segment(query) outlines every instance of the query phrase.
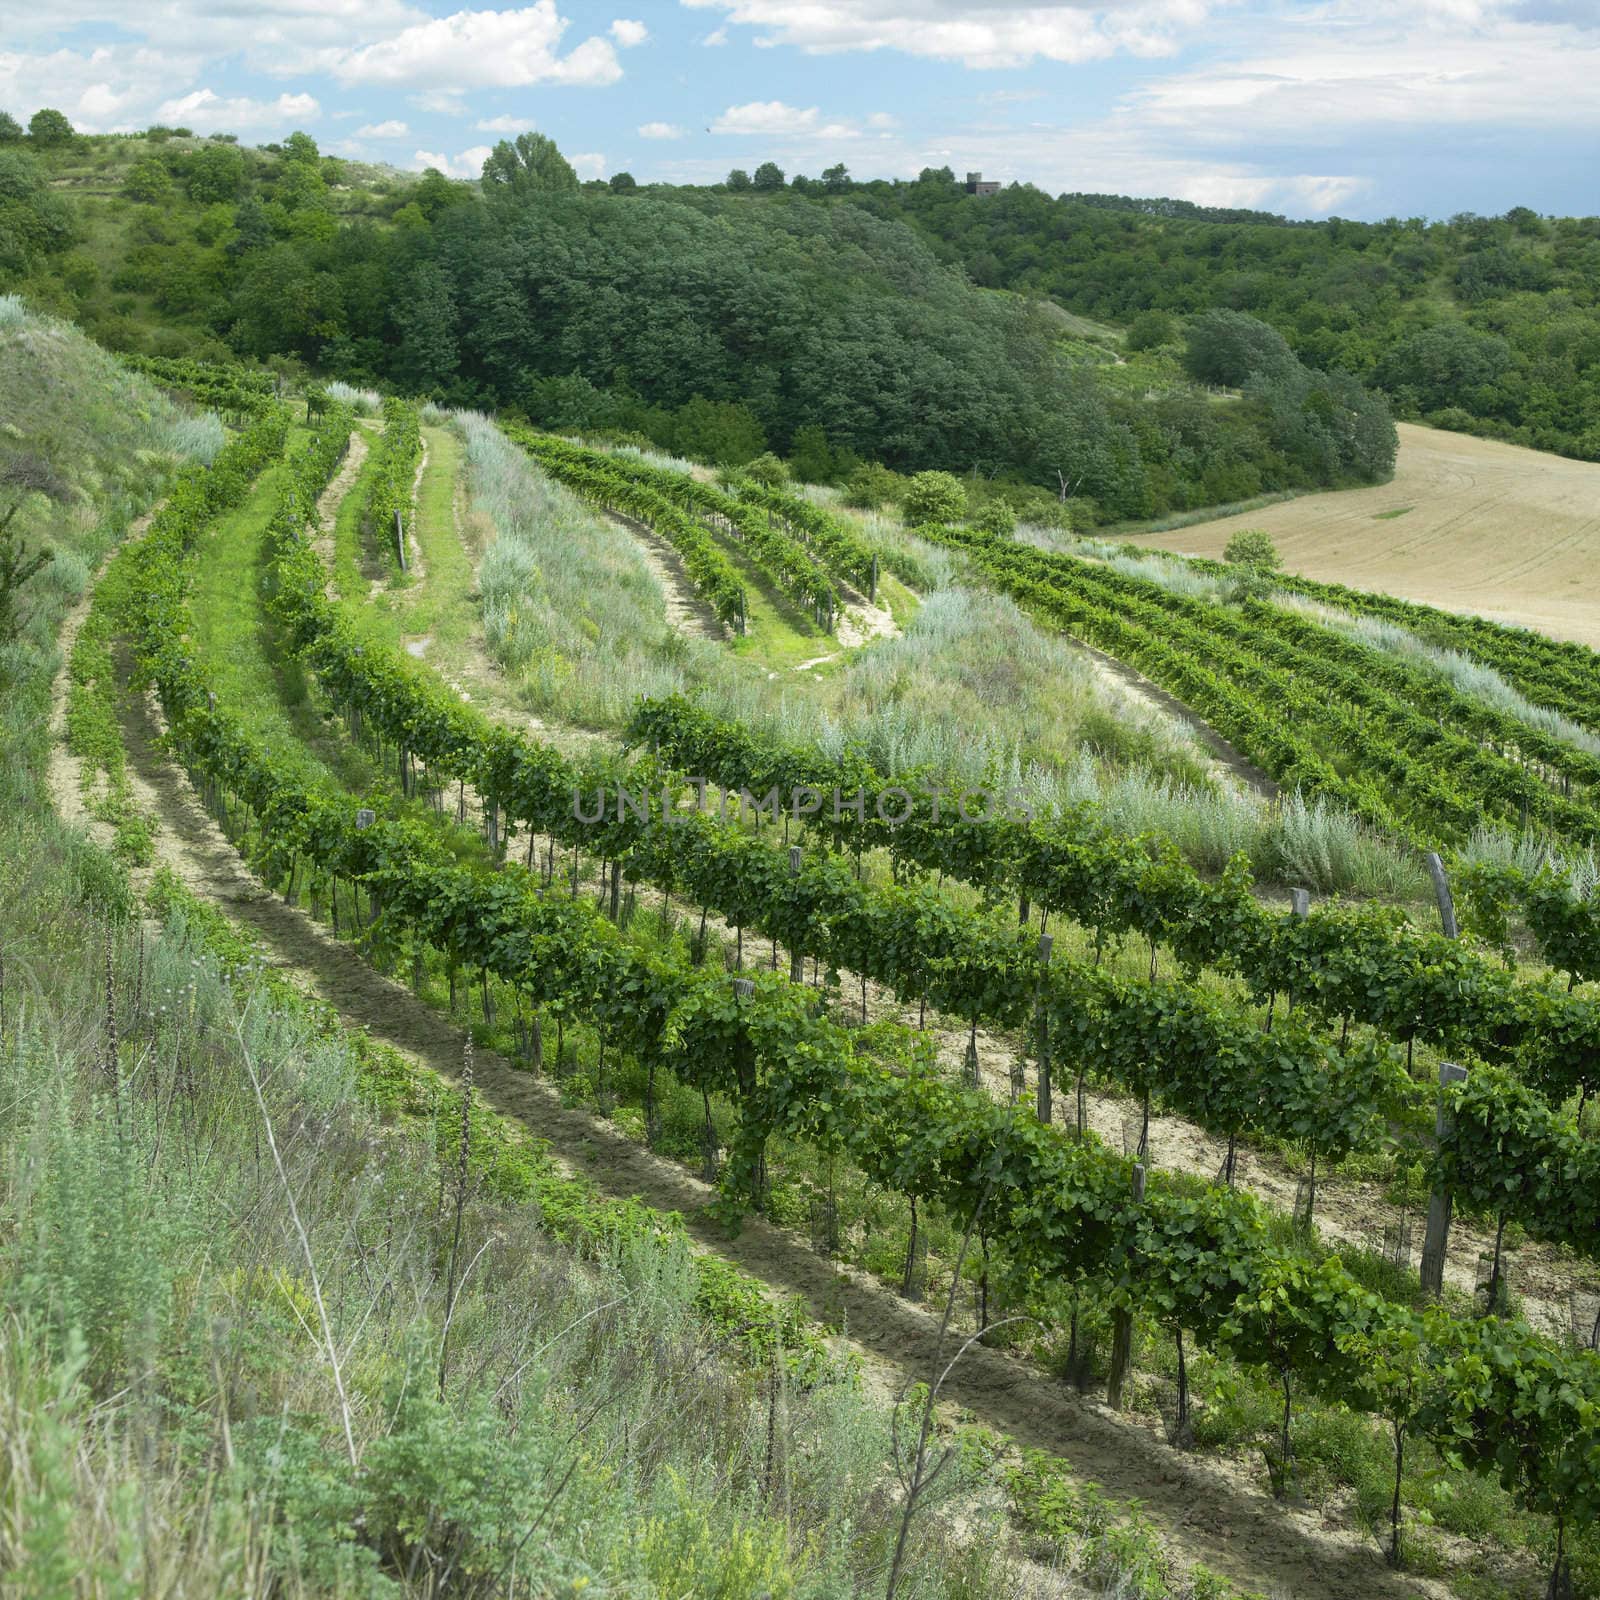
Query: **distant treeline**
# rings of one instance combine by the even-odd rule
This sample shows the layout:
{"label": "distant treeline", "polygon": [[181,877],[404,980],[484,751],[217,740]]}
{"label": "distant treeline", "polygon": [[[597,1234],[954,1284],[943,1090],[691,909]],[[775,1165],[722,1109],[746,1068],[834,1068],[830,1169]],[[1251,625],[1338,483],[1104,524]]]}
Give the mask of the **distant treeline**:
{"label": "distant treeline", "polygon": [[709,460],[738,462],[823,436],[841,476],[862,459],[904,470],[937,467],[1046,488],[1076,499],[1093,520],[1152,516],[1275,490],[1375,479],[1391,469],[1394,435],[1385,404],[1345,376],[1311,372],[1265,327],[1233,325],[1227,396],[1210,391],[1178,366],[1179,330],[1162,358],[1123,382],[1107,348],[1071,349],[1050,307],[986,290],[946,264],[908,220],[772,186],[764,168],[751,191],[640,189],[629,180],[582,187],[550,141],[528,135],[496,149],[481,184],[357,178],[302,134],[261,152],[161,131],[147,142],[65,139],[44,150],[0,149],[16,190],[57,211],[85,165],[114,195],[74,199],[76,249],[52,237],[30,253],[22,285],[115,347],[297,359],[328,375],[434,395],[450,403],[520,410],[544,425],[629,432]]}

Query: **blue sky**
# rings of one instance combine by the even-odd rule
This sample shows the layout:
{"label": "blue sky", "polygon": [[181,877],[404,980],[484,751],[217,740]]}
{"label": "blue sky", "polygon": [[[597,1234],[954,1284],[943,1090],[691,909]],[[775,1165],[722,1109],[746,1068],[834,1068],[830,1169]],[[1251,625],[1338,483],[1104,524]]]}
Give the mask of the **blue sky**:
{"label": "blue sky", "polygon": [[262,142],[302,127],[333,152],[472,177],[495,140],[529,126],[553,136],[584,175],[705,182],[766,159],[811,174],[842,160],[856,176],[912,177],[926,164],[1042,186],[1170,196],[1312,216],[1380,217],[1502,211],[1515,204],[1576,215],[1600,212],[1600,0],[1336,0],[1315,6],[1230,0],[1084,0],[1077,4],[1012,4],[999,0],[540,0],[498,7],[489,0],[147,0],[138,6],[95,0],[0,0],[0,107],[22,117],[53,104],[90,132],[137,128],[159,120]]}

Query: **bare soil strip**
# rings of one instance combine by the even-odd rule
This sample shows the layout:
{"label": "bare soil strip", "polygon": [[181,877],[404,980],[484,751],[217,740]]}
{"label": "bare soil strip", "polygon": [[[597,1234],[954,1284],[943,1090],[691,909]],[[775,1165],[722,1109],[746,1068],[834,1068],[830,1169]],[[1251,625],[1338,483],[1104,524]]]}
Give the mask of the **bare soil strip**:
{"label": "bare soil strip", "polygon": [[1214,770],[1224,781],[1250,790],[1268,800],[1276,799],[1280,792],[1278,785],[1263,771],[1247,759],[1186,704],[1145,677],[1129,664],[1074,638],[1071,642],[1086,656],[1097,676],[1133,699],[1187,726],[1210,754]]}
{"label": "bare soil strip", "polygon": [[611,520],[635,534],[647,565],[655,575],[665,595],[668,620],[675,630],[720,643],[729,637],[728,631],[712,609],[698,593],[686,574],[680,557],[672,545],[643,522],[617,512],[607,512]]}
{"label": "bare soil strip", "polygon": [[366,428],[358,425],[352,429],[346,456],[336,476],[318,499],[315,520],[318,531],[313,541],[313,547],[327,575],[325,590],[329,598],[336,598],[333,575],[335,558],[334,531],[338,514],[344,500],[352,488],[369,451]]}

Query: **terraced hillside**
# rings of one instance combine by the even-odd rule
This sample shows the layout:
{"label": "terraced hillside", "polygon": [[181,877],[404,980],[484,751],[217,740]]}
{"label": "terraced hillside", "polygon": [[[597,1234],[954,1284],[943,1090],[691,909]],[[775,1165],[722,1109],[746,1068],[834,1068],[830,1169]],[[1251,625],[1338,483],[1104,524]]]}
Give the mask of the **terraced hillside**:
{"label": "terraced hillside", "polygon": [[[1600,1143],[1600,923],[1569,871],[1594,812],[1584,748],[1407,666],[1379,681],[1337,628],[1254,597],[1196,596],[1087,558],[961,529],[866,524],[800,495],[391,398],[276,392],[232,370],[150,361],[148,376],[235,419],[210,468],[180,472],[69,617],[52,792],[124,865],[102,869],[159,927],[148,981],[127,928],[95,924],[73,959],[108,953],[73,1126],[136,1139],[150,1161],[210,1117],[225,1166],[259,1123],[253,1182],[280,1219],[256,1288],[208,1265],[204,1301],[258,1325],[275,1293],[300,1334],[296,1448],[349,1463],[269,1489],[249,1478],[261,1393],[289,1380],[220,1351],[196,1369],[169,1289],[146,1346],[196,1393],[189,1426],[275,1513],[249,1558],[275,1571],[319,1493],[351,1513],[307,1549],[320,1585],[359,1571],[419,1593],[462,1560],[531,1595],[573,1578],[731,1593],[1065,1593],[1343,1595],[1600,1593],[1600,1354]],[[1148,674],[1286,784],[1302,777],[1268,739],[1266,688],[1321,673],[1297,737],[1330,729],[1320,803],[1230,785],[1182,724],[1117,692],[1075,650],[1082,637]],[[1350,846],[1324,885],[1425,893],[1419,842],[1462,846],[1448,864],[1484,937],[1445,938],[1425,904],[1283,905],[1309,826]],[[563,1274],[548,1344],[593,1326],[554,1366],[516,1323],[530,1286],[508,1235]],[[1491,873],[1441,821],[1489,800],[1522,867]],[[384,1198],[344,1226],[322,1169],[361,1171]],[[1472,755],[1470,796],[1425,781],[1438,738]],[[422,1475],[422,1438],[466,1439],[451,1486]],[[1441,1251],[1417,1261],[1430,1193],[1456,1211]],[[164,1505],[182,1501],[181,1444],[156,1433]],[[312,1080],[280,1048],[311,1033],[330,1057]],[[577,1484],[604,1509],[605,1539],[580,1544]],[[704,1420],[666,1441],[646,1418],[663,1405]],[[631,1338],[661,1352],[625,1381],[615,1361]],[[193,999],[169,998],[177,960],[196,962]],[[700,1389],[679,1353],[699,1342],[712,1364]],[[1037,802],[974,812],[979,788]]]}

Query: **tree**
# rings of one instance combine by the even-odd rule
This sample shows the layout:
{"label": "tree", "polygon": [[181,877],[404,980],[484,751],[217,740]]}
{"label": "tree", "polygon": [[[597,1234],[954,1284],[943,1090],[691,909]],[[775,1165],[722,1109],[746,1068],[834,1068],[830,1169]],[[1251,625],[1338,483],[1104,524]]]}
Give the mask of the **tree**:
{"label": "tree", "polygon": [[785,173],[773,162],[767,161],[756,167],[751,186],[758,191],[769,192],[783,189],[785,181]]}
{"label": "tree", "polygon": [[455,374],[460,360],[456,336],[457,312],[452,290],[438,264],[425,260],[409,275],[395,311],[401,326],[401,342],[396,365],[404,383],[417,390],[430,392],[442,389]]}
{"label": "tree", "polygon": [[1265,576],[1280,569],[1281,559],[1270,537],[1265,531],[1249,529],[1236,532],[1229,540],[1224,552],[1224,561],[1231,565],[1242,566],[1259,575]]}
{"label": "tree", "polygon": [[1167,312],[1153,309],[1139,313],[1130,325],[1125,340],[1126,349],[1134,352],[1158,348],[1174,342],[1176,338],[1176,326],[1174,320]]}
{"label": "tree", "polygon": [[796,431],[791,448],[789,463],[794,477],[804,482],[819,483],[832,482],[837,474],[836,458],[825,431],[820,425],[809,424]]}
{"label": "tree", "polygon": [[426,169],[409,194],[410,201],[418,207],[428,222],[432,223],[444,212],[454,206],[469,202],[472,198],[471,192],[464,183],[451,180],[437,169],[431,167]]}
{"label": "tree", "polygon": [[966,495],[961,483],[951,474],[941,471],[922,471],[912,477],[902,500],[902,514],[907,525],[914,527],[929,524],[959,521],[966,512]]}
{"label": "tree", "polygon": [[68,118],[61,111],[50,108],[42,108],[34,113],[29,123],[29,137],[37,145],[43,147],[61,146],[71,141],[75,136],[75,132]]}
{"label": "tree", "polygon": [[485,195],[498,200],[522,201],[538,193],[574,192],[580,187],[575,171],[562,155],[554,141],[537,132],[524,132],[513,141],[500,140],[482,166],[482,182]]}
{"label": "tree", "polygon": [[846,483],[843,498],[845,504],[857,509],[877,509],[894,497],[899,481],[897,475],[879,463],[873,462],[861,465],[851,473]]}
{"label": "tree", "polygon": [[728,173],[725,184],[730,191],[740,192],[749,190],[752,186],[752,181],[748,172],[743,169],[735,168]]}
{"label": "tree", "polygon": [[185,165],[185,185],[190,199],[200,204],[218,204],[236,201],[243,187],[245,176],[245,159],[240,149],[226,144],[211,144],[193,154]]}
{"label": "tree", "polygon": [[850,181],[846,165],[842,162],[824,170],[820,177],[826,190],[831,193],[842,193],[850,187]]}
{"label": "tree", "polygon": [[144,203],[155,203],[167,198],[174,192],[172,178],[164,162],[153,156],[145,156],[133,164],[124,183],[124,192],[133,200]]}
{"label": "tree", "polygon": [[766,448],[765,434],[756,418],[744,404],[714,401],[696,395],[677,410],[672,422],[671,447],[679,453],[724,466],[741,466],[762,454]]}
{"label": "tree", "polygon": [[1483,392],[1499,382],[1512,365],[1511,349],[1503,338],[1478,333],[1459,322],[1449,322],[1413,333],[1382,356],[1375,375],[1380,386],[1400,401],[1408,390],[1420,411],[1429,412],[1464,403],[1474,410],[1491,397]]}
{"label": "tree", "polygon": [[632,174],[625,170],[614,175],[609,181],[609,187],[612,193],[628,193],[637,191],[639,186]]}
{"label": "tree", "polygon": [[918,184],[948,186],[954,186],[956,179],[953,171],[948,165],[940,168],[925,167],[920,172],[917,180]]}
{"label": "tree", "polygon": [[8,113],[0,111],[0,144],[19,142],[24,136],[24,131],[20,123]]}
{"label": "tree", "polygon": [[1204,312],[1190,321],[1183,364],[1191,376],[1204,384],[1241,388],[1251,377],[1275,377],[1293,370],[1298,364],[1281,334],[1256,318],[1232,310],[1218,309]]}

